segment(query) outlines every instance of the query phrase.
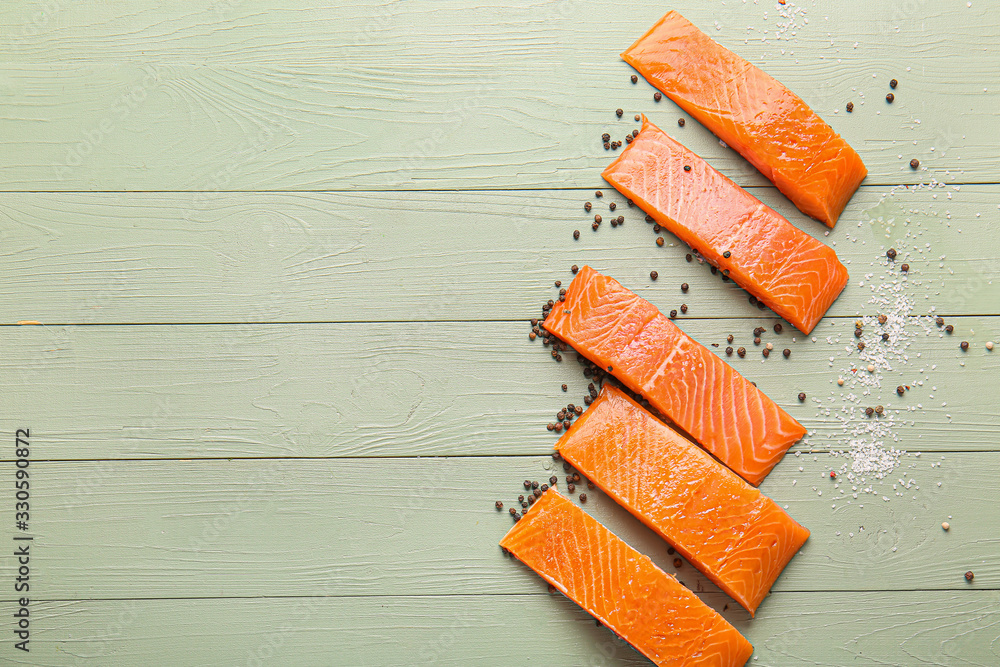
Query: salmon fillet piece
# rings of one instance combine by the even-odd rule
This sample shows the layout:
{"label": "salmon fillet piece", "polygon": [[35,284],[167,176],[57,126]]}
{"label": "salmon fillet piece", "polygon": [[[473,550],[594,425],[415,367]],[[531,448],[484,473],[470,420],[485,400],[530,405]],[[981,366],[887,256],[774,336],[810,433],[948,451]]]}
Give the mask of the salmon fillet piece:
{"label": "salmon fillet piece", "polygon": [[682,667],[696,664],[711,667],[738,667],[744,665],[754,650],[752,645],[730,624],[674,578],[661,570],[647,557],[636,551],[554,489],[548,489],[513,527],[499,544],[526,565],[659,666]]}
{"label": "salmon fillet piece", "polygon": [[562,457],[669,543],[705,575],[753,615],[785,566],[808,538],[809,533],[771,500],[713,459],[708,454],[648,412],[619,389],[606,385],[600,395],[555,446]]}
{"label": "salmon fillet piece", "polygon": [[809,334],[848,283],[848,272],[831,248],[803,232],[644,118],[641,130],[635,140],[603,171],[603,177],[656,220],[771,309],[805,334]]}
{"label": "salmon fillet piece", "polygon": [[754,485],[759,484],[792,444],[806,434],[806,429],[721,359],[682,331],[651,304],[612,279],[585,265],[570,283],[564,301],[557,302],[542,324],[546,329],[616,377],[632,391],[645,397],[651,405],[739,475]]}
{"label": "salmon fillet piece", "polygon": [[620,56],[651,83],[750,162],[803,212],[832,228],[849,200],[867,174],[867,170],[856,152],[800,98],[763,71],[717,43],[675,11],[670,11]]}

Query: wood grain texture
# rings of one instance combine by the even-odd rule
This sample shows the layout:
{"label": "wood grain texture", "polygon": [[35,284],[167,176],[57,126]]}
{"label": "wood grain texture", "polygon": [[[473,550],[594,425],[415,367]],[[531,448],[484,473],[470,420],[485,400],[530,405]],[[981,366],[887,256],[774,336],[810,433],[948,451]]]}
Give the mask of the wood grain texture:
{"label": "wood grain texture", "polygon": [[[471,7],[457,0],[442,3],[369,1],[321,8],[287,0],[263,11],[247,2],[220,0],[195,9],[186,5],[164,8],[148,1],[122,8],[58,1],[45,4],[7,3],[0,20],[6,26],[0,75],[6,110],[0,125],[8,141],[0,175],[2,190],[249,190],[272,189],[590,187],[608,159],[598,138],[607,129],[623,134],[633,124],[615,119],[614,108],[647,113],[664,128],[680,114],[672,102],[653,103],[651,86],[629,84],[631,70],[617,55],[665,12],[661,2],[632,3],[626,11],[613,2],[541,1]],[[765,69],[805,99],[861,153],[869,169],[869,184],[911,183],[955,173],[963,182],[998,182],[994,135],[1000,89],[989,84],[1000,65],[1000,52],[989,47],[1000,35],[986,3],[948,10],[920,0],[879,3],[851,0],[830,11],[812,6],[785,32],[776,10],[752,3],[705,3],[679,8],[712,36]],[[743,185],[765,183],[747,163],[692,121],[682,134],[684,142]],[[902,81],[892,106],[883,101],[891,76]],[[916,155],[927,169],[913,173],[906,163]],[[842,111],[848,100],[856,104],[853,115]]]}
{"label": "wood grain texture", "polygon": [[[571,352],[558,364],[540,341],[529,342],[527,322],[474,323],[382,323],[358,324],[21,327],[0,327],[0,381],[20,391],[4,393],[0,427],[8,432],[28,425],[40,435],[34,456],[45,459],[248,457],[305,457],[547,454],[556,438],[544,428],[568,402],[582,403],[588,382]],[[910,362],[885,373],[881,389],[873,388],[865,403],[885,405],[896,424],[889,434],[893,446],[910,451],[999,450],[998,415],[995,409],[997,358],[983,346],[986,340],[1000,340],[1000,318],[950,318],[957,334],[934,333],[916,338],[909,349]],[[793,351],[789,360],[776,353],[765,361],[751,340],[754,320],[678,320],[684,330],[722,356],[727,333],[749,350],[747,358],[729,357],[734,367],[807,427],[811,434],[794,447],[800,451],[846,448],[848,428],[867,418],[843,414],[851,388],[835,385],[839,372],[854,358],[844,351],[854,344],[852,320],[837,320],[821,325],[816,343],[787,333],[764,337]],[[913,388],[901,399],[894,391],[900,382]],[[973,341],[968,353],[959,350],[959,338]],[[811,398],[802,404],[796,398],[800,390]]]}
{"label": "wood grain texture", "polygon": [[[676,573],[756,644],[755,665],[913,665],[993,667],[998,664],[1000,439],[995,360],[983,343],[1000,339],[1000,164],[996,159],[1000,27],[991,1],[936,3],[920,0],[765,3],[731,0],[676,5],[539,0],[474,5],[463,0],[247,3],[241,0],[183,3],[31,0],[0,5],[0,323],[0,431],[32,430],[32,653],[0,644],[0,663],[42,665],[635,665],[649,664],[495,546],[511,521],[492,502],[515,500],[521,480],[552,475],[550,420],[564,404],[582,398],[587,384],[571,355],[558,366],[525,327],[575,262],[607,271],[664,309],[691,306],[682,327],[707,345],[732,334],[751,354],[734,365],[812,430],[761,487],[813,532],[753,621],[685,562]],[[792,88],[860,152],[871,174],[829,237],[853,276],[850,285],[811,340],[769,333],[774,320],[749,305],[744,293],[685,260],[682,246],[655,247],[652,230],[598,176],[612,156],[601,147],[600,133],[626,134],[640,111],[810,234],[821,233],[740,157],[666,101],[658,102],[617,55],[670,7]],[[921,334],[865,402],[885,404],[896,421],[887,441],[912,452],[874,494],[842,495],[828,474],[849,437],[838,416],[846,401],[837,385],[855,316],[876,313],[869,286],[886,279],[884,252],[892,244],[911,267],[906,290],[919,314],[934,308],[956,326],[955,335]],[[591,490],[586,510],[673,573],[664,543],[599,492]],[[626,218],[625,227],[591,232],[581,205],[598,187]],[[759,323],[792,357],[763,362],[749,335]],[[3,537],[14,531],[11,502],[0,502]],[[11,581],[14,562],[0,557],[0,581]],[[899,79],[892,106],[883,101],[889,78]],[[892,390],[902,381],[913,387],[901,400]],[[936,189],[897,189],[938,179]],[[10,589],[0,599],[5,614],[13,609]]]}
{"label": "wood grain texture", "polygon": [[[389,665],[480,665],[543,664],[570,667],[638,667],[652,664],[562,596],[455,595],[440,597],[152,600],[148,601],[85,601],[41,603],[36,610],[39,627],[29,660],[14,655],[9,663],[41,666],[159,664],[168,655],[173,665]],[[743,612],[723,612],[756,647],[749,665],[764,667],[865,665],[945,667],[993,667],[1000,657],[996,639],[1000,622],[994,611],[1000,599],[996,590],[946,593],[779,593],[774,596],[781,613],[749,622]],[[717,595],[709,600],[720,608],[724,600]],[[184,637],[184,649],[179,651],[177,637]],[[515,576],[532,577],[526,570]]]}
{"label": "wood grain texture", "polygon": [[[370,596],[480,594],[544,594],[543,581],[519,574],[496,546],[513,521],[493,506],[498,498],[513,507],[523,479],[548,480],[549,476],[566,474],[548,457],[462,457],[441,459],[261,460],[82,462],[32,464],[32,499],[39,509],[30,526],[45,566],[30,590],[35,600],[68,599],[293,596]],[[907,457],[893,478],[876,485],[879,493],[838,500],[828,470],[841,462],[826,455],[788,458],[776,467],[762,488],[813,534],[776,583],[775,591],[954,590],[1000,589],[1000,565],[994,557],[1000,544],[1000,522],[992,508],[1000,489],[1000,454],[993,452]],[[600,492],[591,489],[585,508],[591,515],[697,592],[719,590],[687,564],[675,569],[665,543]],[[918,487],[898,498],[892,489],[897,479],[913,479]],[[767,598],[758,610],[758,619],[782,613],[780,606]],[[7,559],[0,568],[0,577],[13,577],[14,563]],[[962,575],[971,568],[977,575],[970,585]],[[949,533],[940,529],[943,519],[952,523]]]}
{"label": "wood grain texture", "polygon": [[[5,321],[34,320],[51,323],[499,320],[535,317],[540,304],[554,295],[553,280],[571,280],[570,265],[589,263],[667,308],[676,308],[683,296],[692,317],[760,317],[742,290],[711,275],[707,267],[684,262],[687,247],[669,233],[661,249],[641,210],[627,207],[624,199],[607,186],[601,200],[592,191],[279,193],[10,194],[0,201],[0,269],[6,277],[0,288],[0,313]],[[853,277],[829,315],[852,316],[870,311],[871,278],[898,277],[900,263],[909,262],[908,286],[918,314],[934,306],[940,314],[1000,314],[1000,186],[951,186],[923,190],[862,187],[836,229],[824,237],[821,224],[805,218],[771,187],[752,191],[803,229],[833,246]],[[891,244],[900,254],[888,275],[886,250]],[[606,220],[596,233],[590,227],[594,212]],[[627,223],[611,229],[610,217],[622,215]],[[676,289],[682,281],[693,286],[685,296]],[[591,215],[583,211],[584,200],[596,203]],[[661,276],[655,285],[648,277],[653,268]],[[572,239],[574,229],[582,230],[579,242]]]}

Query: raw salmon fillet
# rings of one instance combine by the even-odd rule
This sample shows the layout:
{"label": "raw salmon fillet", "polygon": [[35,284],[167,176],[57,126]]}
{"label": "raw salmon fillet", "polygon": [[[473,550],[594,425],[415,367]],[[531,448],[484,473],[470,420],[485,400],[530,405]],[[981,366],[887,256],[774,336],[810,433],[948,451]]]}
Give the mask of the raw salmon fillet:
{"label": "raw salmon fillet", "polygon": [[659,666],[739,667],[745,664],[753,651],[752,645],[730,624],[674,578],[661,570],[647,557],[636,551],[555,490],[549,489],[499,543],[503,547]]}
{"label": "raw salmon fillet", "polygon": [[868,172],[856,152],[797,96],[762,70],[718,44],[675,11],[671,11],[620,56],[652,84],[743,156],[778,187],[801,211],[833,227],[846,204]]}
{"label": "raw salmon fillet", "polygon": [[645,397],[651,405],[747,481],[758,485],[792,444],[805,434],[807,430],[725,362],[683,332],[651,304],[613,280],[584,265],[570,284],[564,300],[556,303],[543,323],[546,329],[598,365],[606,369],[633,391]]}
{"label": "raw salmon fillet", "polygon": [[713,459],[708,454],[648,412],[619,389],[606,385],[596,400],[555,446],[562,457],[679,551],[690,562],[753,615],[780,573],[808,537],[810,532],[796,522],[775,503]]}
{"label": "raw salmon fillet", "polygon": [[603,177],[657,221],[770,308],[804,333],[810,333],[846,285],[849,274],[832,249],[794,226],[647,120],[643,119],[642,129],[634,141],[603,171]]}

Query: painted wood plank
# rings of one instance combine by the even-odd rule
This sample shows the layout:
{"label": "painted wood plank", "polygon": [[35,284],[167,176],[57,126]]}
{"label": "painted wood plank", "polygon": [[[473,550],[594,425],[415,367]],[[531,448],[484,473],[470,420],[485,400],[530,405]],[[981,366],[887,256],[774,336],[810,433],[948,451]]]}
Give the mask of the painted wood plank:
{"label": "painted wood plank", "polygon": [[[540,341],[529,342],[527,323],[444,323],[22,327],[1,327],[0,381],[19,390],[4,393],[0,429],[9,432],[27,425],[42,436],[36,456],[47,459],[239,457],[302,457],[547,454],[556,438],[544,428],[568,402],[581,403],[589,383],[571,352],[558,364]],[[1000,340],[1000,318],[951,318],[957,334],[934,333],[917,337],[908,350],[909,362],[884,372],[880,387],[837,387],[838,374],[855,363],[844,349],[854,347],[852,320],[834,320],[817,331],[817,343],[800,336],[765,334],[765,339],[793,351],[788,360],[775,353],[766,362],[751,341],[753,322],[734,320],[684,320],[680,326],[704,344],[721,343],[714,351],[723,356],[727,333],[749,350],[747,358],[729,357],[732,365],[809,428],[812,434],[795,446],[800,451],[846,449],[850,429],[868,420],[860,411],[867,403],[884,405],[895,424],[884,437],[897,448],[913,451],[997,450],[999,416],[994,408],[997,360],[983,345],[987,339]],[[913,388],[901,399],[894,391],[901,382]],[[973,341],[968,353],[959,350],[959,338]],[[810,397],[804,404],[796,400],[799,391]],[[854,406],[853,416],[841,410]]]}
{"label": "painted wood plank", "polygon": [[[10,3],[4,8],[0,85],[7,110],[0,123],[8,144],[0,175],[2,190],[234,190],[267,189],[592,187],[608,158],[598,138],[605,129],[622,135],[628,122],[614,119],[614,108],[647,113],[664,128],[679,114],[672,102],[653,103],[651,86],[629,84],[630,69],[617,55],[664,13],[662,2],[632,3],[626,12],[611,2],[581,3],[571,0],[503,4],[472,8],[462,1],[387,3],[377,0],[323,8],[287,1],[264,13],[251,4],[222,0],[202,7],[162,7],[148,1],[126,10],[91,2]],[[778,9],[750,3],[683,3],[674,7],[797,92],[857,148],[870,169],[869,183],[911,183],[956,173],[963,182],[996,182],[1000,176],[993,149],[1000,90],[988,83],[1000,66],[1000,52],[989,47],[1000,35],[986,3],[945,9],[922,1],[879,5],[853,0],[828,13],[817,7],[792,8],[795,19],[783,19]],[[764,183],[747,163],[693,122],[681,134],[690,147],[743,184]],[[883,101],[891,77],[901,80],[892,106]],[[921,158],[927,170],[914,172],[907,165],[911,157]],[[856,104],[853,115],[842,110],[850,99]]]}
{"label": "painted wood plank", "polygon": [[[34,462],[31,467],[32,513],[30,528],[43,568],[30,587],[35,600],[185,597],[237,597],[301,595],[360,596],[482,594],[545,594],[544,582],[520,573],[496,546],[513,521],[493,506],[497,498],[512,506],[525,478],[542,481],[564,472],[547,457],[464,457],[421,459],[145,461]],[[893,477],[876,485],[877,494],[865,494],[840,500],[827,471],[841,462],[828,456],[791,457],[778,466],[761,487],[813,533],[779,579],[775,591],[934,590],[1000,589],[1000,521],[993,509],[1000,487],[1000,452],[906,457]],[[665,543],[600,492],[585,489],[587,512],[697,592],[718,590],[686,563],[675,569]],[[915,481],[916,487],[899,498],[891,489],[897,478]],[[767,598],[758,610],[758,619],[782,613],[775,601]],[[14,520],[6,506],[0,513],[6,534],[14,532]],[[13,578],[13,559],[0,563],[0,578]],[[44,448],[44,433],[32,431],[35,450]],[[962,575],[971,568],[977,575],[970,585]],[[947,533],[940,526],[945,519],[952,525]]]}
{"label": "painted wood plank", "polygon": [[[39,604],[31,613],[37,628],[32,636],[30,655],[11,656],[8,664],[53,665],[248,665],[278,664],[311,665],[480,665],[542,664],[571,667],[637,667],[651,664],[562,596],[457,596],[339,598],[50,602]],[[995,610],[1000,596],[995,591],[952,593],[829,593],[822,596],[788,593],[774,595],[780,614],[751,621],[732,610],[725,613],[756,647],[749,666],[784,667],[793,664],[838,667],[848,664],[953,667],[989,667],[1000,658],[995,641],[1000,625]]]}
{"label": "painted wood plank", "polygon": [[[0,310],[5,321],[34,320],[50,323],[351,321],[473,319],[524,319],[535,315],[540,304],[553,296],[552,281],[571,279],[570,265],[590,263],[668,309],[680,306],[679,283],[688,282],[693,288],[684,298],[692,317],[760,317],[742,290],[711,275],[706,266],[685,263],[686,246],[668,233],[662,249],[640,210],[627,208],[624,199],[605,186],[603,200],[586,191],[359,193],[260,193],[10,194],[0,201],[0,269],[6,277],[0,288]],[[833,245],[854,278],[829,313],[834,316],[854,316],[868,311],[872,280],[865,274],[885,275],[885,249],[891,244],[910,268],[907,280],[920,314],[935,306],[941,314],[1000,314],[1000,232],[1000,186],[951,186],[924,190],[863,187],[838,226],[826,237],[819,223],[806,219],[771,187],[752,190],[804,230]],[[589,227],[593,216],[582,209],[587,199],[606,220],[597,233]],[[620,214],[627,224],[614,230],[607,221]],[[660,274],[657,284],[648,279],[652,268]],[[581,229],[581,240],[573,241],[572,230]]]}

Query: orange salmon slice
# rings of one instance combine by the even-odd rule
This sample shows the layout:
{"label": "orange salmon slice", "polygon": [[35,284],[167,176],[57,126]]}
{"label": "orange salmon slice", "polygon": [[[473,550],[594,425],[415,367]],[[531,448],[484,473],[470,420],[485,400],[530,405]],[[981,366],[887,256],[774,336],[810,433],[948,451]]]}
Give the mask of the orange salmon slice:
{"label": "orange salmon slice", "polygon": [[766,73],[716,42],[675,11],[670,11],[620,56],[651,83],[750,162],[803,212],[833,227],[844,208],[867,174],[867,170],[856,152],[800,98]]}
{"label": "orange salmon slice", "polygon": [[646,119],[638,136],[603,172],[604,178],[666,228],[779,315],[804,333],[809,334],[848,283],[848,272],[832,249],[794,226]]}
{"label": "orange salmon slice", "polygon": [[681,667],[695,664],[710,667],[738,667],[744,665],[754,650],[752,645],[730,624],[674,578],[661,570],[647,557],[636,551],[554,489],[550,489],[533,505],[500,542],[501,546],[659,666]]}
{"label": "orange salmon slice", "polygon": [[652,406],[740,476],[755,485],[760,483],[793,443],[805,435],[806,429],[724,361],[682,331],[652,305],[614,280],[585,265],[569,285],[564,300],[556,303],[543,324],[546,329],[602,368],[606,369],[634,392],[646,398]]}
{"label": "orange salmon slice", "polygon": [[648,412],[619,389],[606,385],[596,400],[555,446],[562,457],[679,551],[692,564],[753,615],[786,565],[807,539],[810,533],[767,497],[715,461],[708,454]]}

